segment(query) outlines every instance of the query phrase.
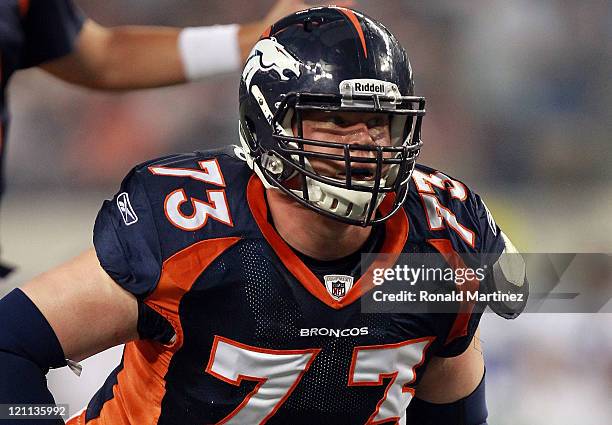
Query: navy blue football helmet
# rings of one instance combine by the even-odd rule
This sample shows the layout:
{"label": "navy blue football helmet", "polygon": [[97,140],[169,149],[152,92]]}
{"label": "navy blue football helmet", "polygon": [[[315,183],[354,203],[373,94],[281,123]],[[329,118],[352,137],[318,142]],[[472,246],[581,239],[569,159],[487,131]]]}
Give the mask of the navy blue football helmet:
{"label": "navy blue football helmet", "polygon": [[[327,216],[346,223],[365,226],[385,221],[401,208],[407,196],[410,177],[422,144],[420,138],[422,118],[425,114],[425,98],[415,96],[412,71],[406,52],[393,35],[380,23],[358,12],[344,8],[331,6],[313,8],[287,16],[267,30],[253,48],[243,70],[240,88],[240,137],[248,162],[267,187],[277,188],[307,207]],[[391,146],[364,145],[355,143],[339,143],[304,139],[302,127],[302,116],[305,111],[382,113],[389,116]],[[313,157],[342,164],[345,169],[341,178],[330,177],[316,171],[309,163]],[[385,196],[392,196],[391,208],[375,213]],[[364,167],[372,170],[372,178],[364,181],[361,177]]]}

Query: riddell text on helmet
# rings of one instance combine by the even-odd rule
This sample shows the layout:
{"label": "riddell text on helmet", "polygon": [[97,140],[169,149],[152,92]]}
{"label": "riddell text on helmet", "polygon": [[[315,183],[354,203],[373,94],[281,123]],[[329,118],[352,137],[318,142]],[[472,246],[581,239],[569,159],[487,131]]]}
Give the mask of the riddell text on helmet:
{"label": "riddell text on helmet", "polygon": [[385,92],[385,87],[384,83],[377,84],[371,83],[367,83],[363,84],[358,82],[356,82],[354,87],[356,92],[357,91],[362,92],[376,93],[380,93],[384,94]]}

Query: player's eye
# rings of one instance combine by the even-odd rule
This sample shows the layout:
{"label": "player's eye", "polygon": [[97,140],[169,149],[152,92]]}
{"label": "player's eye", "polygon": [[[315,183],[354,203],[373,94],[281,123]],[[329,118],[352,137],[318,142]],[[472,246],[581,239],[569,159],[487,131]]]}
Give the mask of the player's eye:
{"label": "player's eye", "polygon": [[383,116],[377,116],[379,117],[374,117],[367,121],[366,124],[369,127],[367,128],[380,127],[385,125],[389,122],[388,121],[387,117]]}
{"label": "player's eye", "polygon": [[341,116],[335,115],[333,115],[329,117],[329,122],[330,122],[338,126],[342,126],[343,127],[348,125],[348,121],[347,121],[343,118]]}

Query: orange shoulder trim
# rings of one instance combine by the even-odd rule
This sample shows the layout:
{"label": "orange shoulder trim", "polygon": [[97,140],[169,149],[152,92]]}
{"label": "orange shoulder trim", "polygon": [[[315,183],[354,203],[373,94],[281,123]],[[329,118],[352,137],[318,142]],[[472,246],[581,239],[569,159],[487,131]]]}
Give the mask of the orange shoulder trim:
{"label": "orange shoulder trim", "polygon": [[[464,336],[468,335],[468,328],[469,320],[475,304],[474,301],[466,301],[467,297],[464,297],[464,300],[460,304],[458,313],[444,344],[447,345],[455,339]],[[454,249],[450,240],[446,239],[430,239],[426,241],[440,252],[449,265],[455,269],[467,267],[458,252]],[[476,279],[466,281],[466,284],[460,286],[461,292],[472,292],[478,289],[480,282]]]}

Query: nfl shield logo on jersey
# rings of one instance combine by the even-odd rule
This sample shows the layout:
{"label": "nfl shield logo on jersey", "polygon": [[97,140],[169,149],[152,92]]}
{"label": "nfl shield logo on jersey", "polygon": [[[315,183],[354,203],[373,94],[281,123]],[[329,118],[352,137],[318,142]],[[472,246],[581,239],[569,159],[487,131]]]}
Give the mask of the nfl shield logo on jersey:
{"label": "nfl shield logo on jersey", "polygon": [[345,275],[324,275],[325,285],[329,293],[334,299],[339,301],[346,295],[353,285],[353,277]]}

